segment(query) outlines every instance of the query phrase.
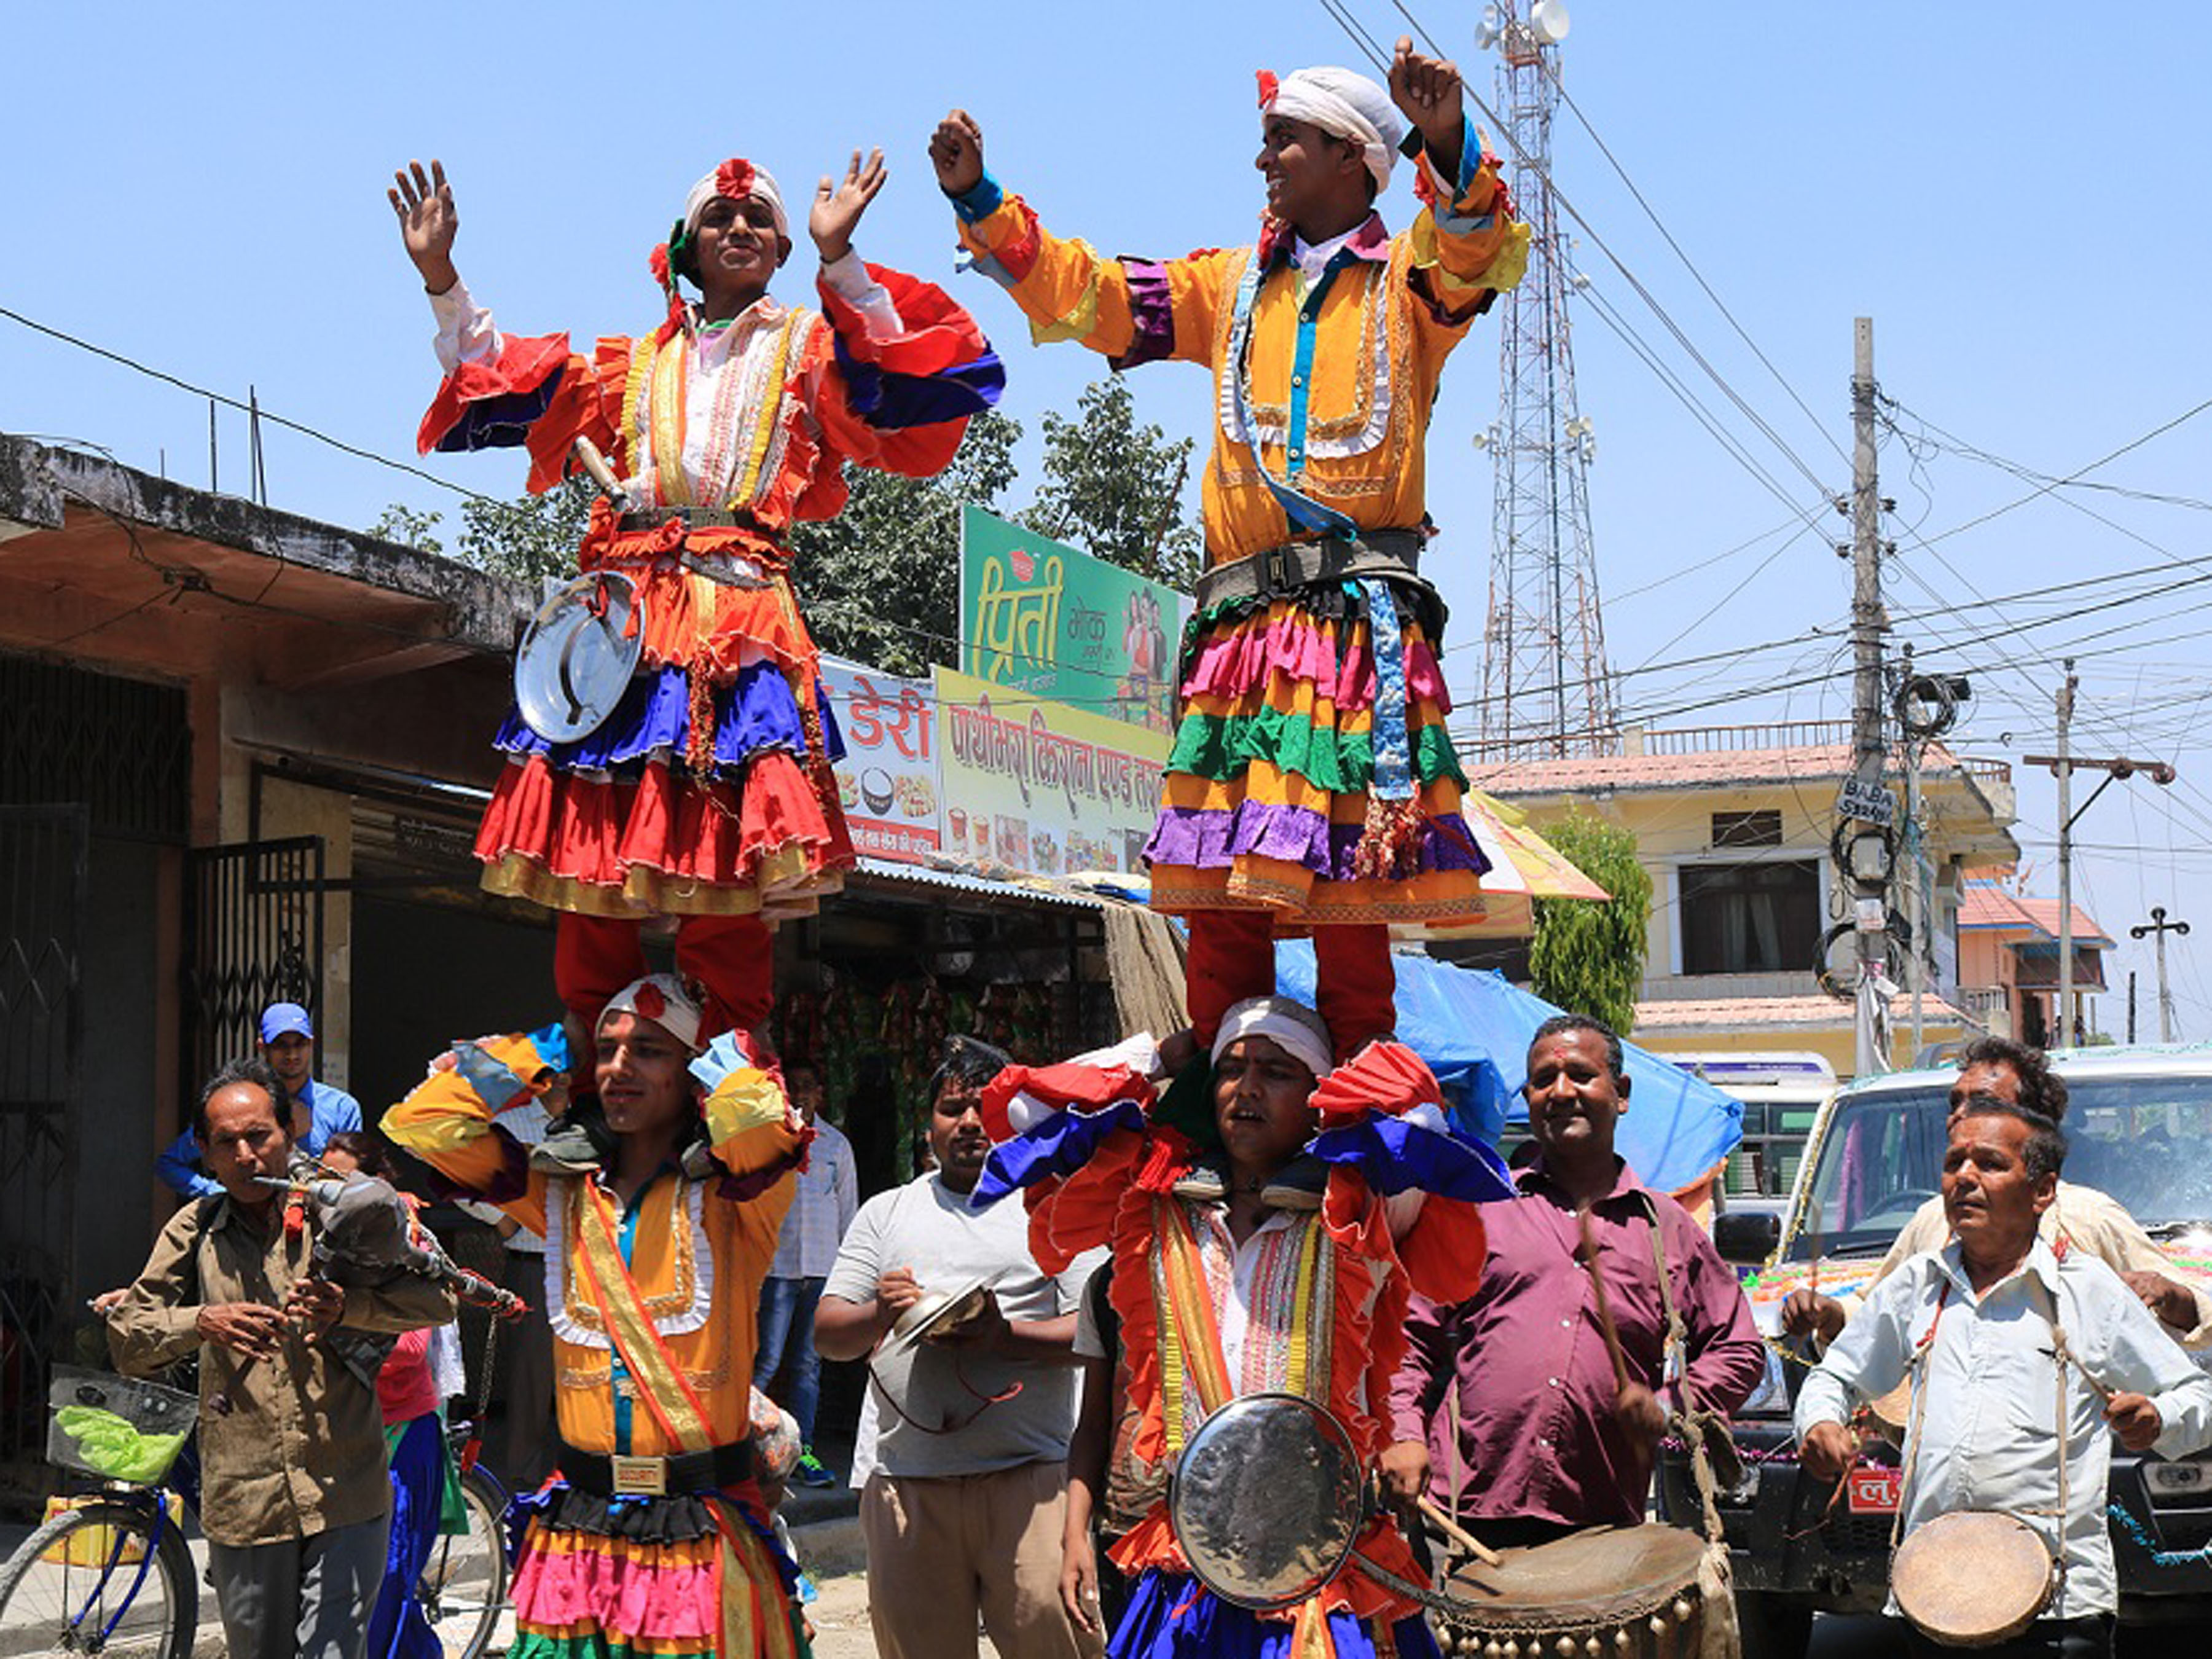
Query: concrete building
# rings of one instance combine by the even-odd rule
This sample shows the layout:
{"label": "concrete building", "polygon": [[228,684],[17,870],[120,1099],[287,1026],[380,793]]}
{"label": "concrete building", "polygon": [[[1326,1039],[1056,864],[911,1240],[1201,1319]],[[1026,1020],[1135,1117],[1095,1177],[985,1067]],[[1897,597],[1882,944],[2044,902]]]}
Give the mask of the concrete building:
{"label": "concrete building", "polygon": [[[2042,1047],[2057,1027],[2060,915],[2057,900],[2025,896],[2011,884],[2012,872],[1992,868],[1967,873],[1959,918],[1960,1004],[1976,1022],[1993,1032]],[[2071,920],[2074,1005],[2069,1025],[2084,1033],[2097,1030],[2089,1000],[2106,988],[2103,954],[2116,945],[2087,913],[2075,905]]]}
{"label": "concrete building", "polygon": [[[1814,967],[1824,939],[1843,912],[1834,848],[1837,789],[1852,769],[1849,727],[1843,721],[1628,732],[1618,756],[1469,763],[1473,784],[1523,809],[1539,830],[1579,806],[1630,830],[1655,887],[1649,946],[1634,1037],[1662,1054],[1809,1050],[1847,1076],[1854,1061],[1850,1005],[1824,992]],[[1923,1000],[1923,1042],[1955,1039],[1967,1025],[1953,996],[1961,981],[1957,917],[1965,890],[1963,869],[2013,857],[2014,794],[2008,766],[1961,758],[1936,745],[1929,750],[1921,782],[1932,902],[1935,974]],[[1910,999],[1899,996],[1893,1011],[1893,1061],[1911,1060]]]}

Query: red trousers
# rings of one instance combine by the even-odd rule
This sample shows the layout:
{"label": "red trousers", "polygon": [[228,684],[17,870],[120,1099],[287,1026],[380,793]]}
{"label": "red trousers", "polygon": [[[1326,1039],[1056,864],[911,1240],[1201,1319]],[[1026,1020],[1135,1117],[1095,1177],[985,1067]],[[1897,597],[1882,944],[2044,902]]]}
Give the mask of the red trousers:
{"label": "red trousers", "polygon": [[[721,1031],[734,1029],[749,1032],[766,1023],[773,1007],[773,946],[769,928],[757,916],[687,916],[679,922],[675,952],[678,973],[704,987],[708,997],[701,1032],[702,1044]],[[614,995],[647,971],[638,921],[562,913],[558,919],[555,970],[557,992],[564,1007],[590,1034]]]}
{"label": "red trousers", "polygon": [[[1350,1059],[1365,1042],[1395,1030],[1395,977],[1386,925],[1322,926],[1312,932],[1316,955],[1319,1012],[1329,1030],[1339,1061]],[[1261,911],[1224,910],[1192,913],[1188,917],[1189,945],[1187,963],[1187,1000],[1197,1038],[1209,1047],[1228,1008],[1244,998],[1273,994],[1276,985],[1272,917]]]}

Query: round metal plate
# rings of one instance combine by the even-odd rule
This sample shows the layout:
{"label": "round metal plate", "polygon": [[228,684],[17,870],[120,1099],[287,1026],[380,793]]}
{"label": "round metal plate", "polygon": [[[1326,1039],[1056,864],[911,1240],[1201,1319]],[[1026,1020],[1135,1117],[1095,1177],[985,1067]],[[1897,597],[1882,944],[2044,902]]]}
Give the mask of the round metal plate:
{"label": "round metal plate", "polygon": [[[580,576],[549,598],[533,619],[518,650],[514,667],[515,702],[522,718],[534,732],[551,742],[573,742],[592,733],[611,714],[627,690],[642,652],[642,634],[628,629],[635,595],[631,578],[617,571]],[[602,591],[606,597],[603,614],[593,610]]]}
{"label": "round metal plate", "polygon": [[1188,1441],[1176,1466],[1170,1491],[1170,1517],[1176,1538],[1195,1577],[1224,1601],[1261,1612],[1286,1607],[1311,1595],[1328,1583],[1348,1559],[1364,1515],[1364,1474],[1349,1432],[1334,1416],[1309,1400],[1284,1394],[1256,1394],[1233,1400],[1207,1419]]}

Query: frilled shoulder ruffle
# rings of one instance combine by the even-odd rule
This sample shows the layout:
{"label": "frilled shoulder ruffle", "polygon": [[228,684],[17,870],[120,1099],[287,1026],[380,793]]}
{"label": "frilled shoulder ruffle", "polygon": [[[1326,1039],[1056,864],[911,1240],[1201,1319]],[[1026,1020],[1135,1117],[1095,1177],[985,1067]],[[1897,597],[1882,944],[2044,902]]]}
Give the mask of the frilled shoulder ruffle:
{"label": "frilled shoulder ruffle", "polygon": [[573,360],[567,333],[535,337],[503,337],[501,352],[489,360],[460,362],[444,380],[417,432],[418,453],[466,451],[522,444],[532,425],[544,416],[565,380]]}

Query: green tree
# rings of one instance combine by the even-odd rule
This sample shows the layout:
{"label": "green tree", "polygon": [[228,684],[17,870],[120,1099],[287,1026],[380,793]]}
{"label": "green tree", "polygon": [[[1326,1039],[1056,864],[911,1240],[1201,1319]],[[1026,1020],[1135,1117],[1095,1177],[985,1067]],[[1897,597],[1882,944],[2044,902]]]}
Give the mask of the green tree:
{"label": "green tree", "polygon": [[992,509],[1017,476],[1012,451],[1022,433],[1018,422],[991,410],[972,420],[952,465],[934,478],[923,480],[857,467],[848,473],[852,495],[844,510],[832,520],[795,524],[791,532],[794,585],[813,637],[822,648],[894,673],[921,676],[933,664],[957,661],[960,507],[964,501]]}
{"label": "green tree", "polygon": [[[461,508],[461,527],[452,556],[479,568],[532,584],[547,576],[562,576],[574,570],[576,549],[582,538],[595,491],[586,480],[572,479],[540,495],[526,495],[506,501],[471,496]],[[420,511],[396,503],[387,507],[373,526],[371,534],[434,555],[447,551],[441,538],[433,533],[445,519],[438,510]]]}
{"label": "green tree", "polygon": [[1633,1028],[1636,996],[1644,966],[1653,889],[1650,876],[1638,860],[1636,837],[1628,830],[1577,808],[1543,830],[1544,836],[1574,866],[1613,896],[1606,902],[1567,899],[1536,899],[1529,962],[1535,994],[1565,1010],[1590,1015],[1626,1036]]}
{"label": "green tree", "polygon": [[1044,477],[1031,507],[1019,516],[1025,526],[1182,592],[1190,592],[1203,565],[1203,538],[1198,526],[1184,514],[1182,499],[1194,453],[1193,439],[1169,440],[1158,424],[1138,424],[1130,391],[1116,375],[1087,386],[1079,396],[1077,418],[1044,414]]}

